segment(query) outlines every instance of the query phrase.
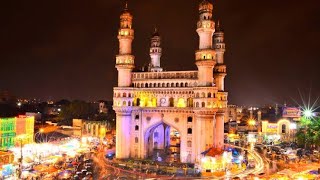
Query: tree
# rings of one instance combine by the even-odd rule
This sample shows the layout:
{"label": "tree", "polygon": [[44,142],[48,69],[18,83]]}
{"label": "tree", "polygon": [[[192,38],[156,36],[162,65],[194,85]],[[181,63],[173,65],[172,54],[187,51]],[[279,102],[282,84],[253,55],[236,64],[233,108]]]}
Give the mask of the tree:
{"label": "tree", "polygon": [[305,147],[305,148],[313,146],[319,147],[320,145],[320,118],[314,118],[310,119],[306,118],[303,117],[300,123],[301,127],[298,131],[296,135],[298,144]]}
{"label": "tree", "polygon": [[61,109],[60,117],[62,121],[61,123],[63,124],[70,125],[72,124],[72,119],[90,119],[95,113],[95,109],[88,103],[84,101],[76,100],[75,100],[71,102],[71,103],[63,105]]}

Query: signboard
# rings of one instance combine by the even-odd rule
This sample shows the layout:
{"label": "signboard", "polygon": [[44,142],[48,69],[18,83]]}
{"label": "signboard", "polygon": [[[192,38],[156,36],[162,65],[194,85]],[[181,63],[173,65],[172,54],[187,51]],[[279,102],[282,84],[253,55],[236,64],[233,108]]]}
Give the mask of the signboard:
{"label": "signboard", "polygon": [[278,127],[278,125],[276,124],[268,124],[267,129],[266,128],[267,133],[277,133]]}
{"label": "signboard", "polygon": [[301,112],[300,108],[292,107],[284,107],[283,110],[282,116],[285,118],[300,118],[301,116]]}

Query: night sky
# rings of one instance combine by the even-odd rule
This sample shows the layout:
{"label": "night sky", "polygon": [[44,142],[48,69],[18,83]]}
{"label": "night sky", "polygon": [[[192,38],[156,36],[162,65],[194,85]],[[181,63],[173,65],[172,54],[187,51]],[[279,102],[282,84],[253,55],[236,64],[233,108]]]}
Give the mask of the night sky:
{"label": "night sky", "polygon": [[[9,0],[1,3],[0,16],[1,23],[0,34],[0,69],[0,90],[8,90],[16,97],[50,99],[58,100],[62,98],[90,100],[112,100],[112,87],[116,85],[117,77],[117,72],[114,66],[115,62],[115,56],[118,52],[118,41],[116,37],[119,24],[119,16],[124,6],[124,1],[112,0],[38,0],[15,1]],[[289,102],[291,98],[298,99],[298,89],[311,89],[316,96],[320,95],[319,65],[320,57],[320,0],[313,0],[216,0],[214,4],[214,18],[219,19],[225,31],[225,35],[227,51],[225,57],[228,73],[226,81],[226,89],[229,93],[229,104],[247,105],[268,104]],[[196,24],[198,17],[198,0],[131,0],[128,7],[134,16],[135,39],[133,43],[133,50],[136,57],[136,66],[141,66],[149,62],[149,53],[150,37],[154,27],[157,26],[162,37],[163,55],[161,61],[162,66],[167,70],[185,70],[196,69],[194,62],[194,52],[198,47],[198,36],[196,32]]]}

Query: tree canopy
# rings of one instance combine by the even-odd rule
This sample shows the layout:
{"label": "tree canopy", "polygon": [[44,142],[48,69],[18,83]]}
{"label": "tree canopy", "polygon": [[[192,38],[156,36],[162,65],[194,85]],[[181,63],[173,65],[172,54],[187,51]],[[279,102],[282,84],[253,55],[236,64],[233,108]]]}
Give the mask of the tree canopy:
{"label": "tree canopy", "polygon": [[296,135],[298,144],[305,147],[305,148],[313,146],[319,147],[320,145],[320,118],[318,117],[310,119],[302,117],[300,124],[301,128],[298,131]]}
{"label": "tree canopy", "polygon": [[75,100],[70,103],[66,103],[66,104],[62,106],[60,116],[61,119],[63,124],[66,124],[71,125],[72,123],[72,119],[90,119],[96,112],[96,110],[91,104],[84,101],[76,100]]}

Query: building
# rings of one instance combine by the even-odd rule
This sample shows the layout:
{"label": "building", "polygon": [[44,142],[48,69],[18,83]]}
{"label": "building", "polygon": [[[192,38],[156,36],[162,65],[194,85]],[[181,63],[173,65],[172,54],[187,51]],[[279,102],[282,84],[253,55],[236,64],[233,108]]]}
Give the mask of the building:
{"label": "building", "polygon": [[108,121],[90,121],[79,119],[73,119],[73,135],[79,137],[89,137],[104,138],[106,135],[107,131],[111,131]]}
{"label": "building", "polygon": [[100,101],[99,104],[99,113],[107,113],[108,111],[108,110],[106,106],[106,102],[104,101]]}
{"label": "building", "polygon": [[16,144],[16,137],[20,135],[24,135],[23,144],[30,143],[34,142],[33,141],[34,135],[34,117],[30,116],[23,116],[21,115],[17,117],[4,118],[0,118],[0,149],[2,150],[6,150]]}
{"label": "building", "polygon": [[11,94],[10,93],[10,92],[5,90],[3,91],[0,90],[0,104],[16,104],[17,100],[16,97]]}
{"label": "building", "polygon": [[40,122],[38,123],[42,122],[42,113],[38,112],[34,113],[36,112],[27,112],[24,114],[28,117],[32,117],[33,115],[35,122]]}
{"label": "building", "polygon": [[237,117],[238,117],[240,112],[238,110],[239,108],[235,105],[227,105],[227,109],[225,113],[225,123],[228,122],[233,121],[237,121]]}
{"label": "building", "polygon": [[[176,154],[178,162],[185,162],[196,163],[200,161],[201,153],[212,147],[218,148],[222,148],[224,144],[224,120],[228,94],[224,88],[224,81],[226,74],[226,66],[224,62],[225,43],[224,42],[224,34],[218,22],[216,25],[212,17],[213,5],[206,0],[203,0],[199,5],[199,18],[196,31],[199,36],[199,49],[195,51],[195,63],[198,70],[182,71],[163,71],[160,60],[162,54],[161,41],[161,37],[156,29],[151,38],[150,57],[150,64],[147,72],[135,72],[135,57],[132,53],[132,42],[134,38],[133,20],[133,16],[126,6],[120,17],[120,26],[118,34],[119,46],[119,53],[116,57],[116,67],[118,71],[118,85],[114,89],[113,107],[116,113],[116,158],[151,158],[164,161],[168,160],[171,154]],[[173,152],[172,149],[178,150],[180,152]]]}
{"label": "building", "polygon": [[292,141],[294,140],[297,129],[297,123],[289,120],[287,119],[280,119],[276,122],[262,121],[262,130],[263,140],[268,143],[274,142],[273,143],[280,141]]}

